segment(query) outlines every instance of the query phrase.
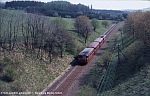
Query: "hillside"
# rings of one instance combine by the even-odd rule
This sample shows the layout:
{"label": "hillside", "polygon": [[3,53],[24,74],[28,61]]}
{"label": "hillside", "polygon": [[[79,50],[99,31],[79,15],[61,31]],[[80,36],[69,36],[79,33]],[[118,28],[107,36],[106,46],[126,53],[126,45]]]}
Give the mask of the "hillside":
{"label": "hillside", "polygon": [[[1,68],[0,75],[0,91],[3,92],[22,92],[20,91],[27,92],[40,92],[62,72],[69,66],[70,66],[70,63],[78,53],[79,52],[92,41],[97,37],[108,29],[111,25],[105,28],[101,23],[102,21],[99,20],[99,26],[96,30],[96,32],[92,32],[92,33],[89,37],[86,44],[83,42],[83,38],[79,36],[78,35],[75,29],[74,24],[75,20],[73,19],[68,19],[64,18],[58,19],[57,18],[24,13],[23,11],[5,10],[1,10],[2,14],[1,15],[4,21],[2,26],[1,33],[4,37],[0,37],[0,40],[6,42],[2,42],[2,44],[0,48],[0,70]],[[26,32],[30,32],[27,30],[21,29],[24,28],[31,28],[29,25],[29,27],[26,25],[34,23],[32,20],[38,20],[41,22],[39,23],[34,22],[35,23],[33,24],[38,26],[36,31],[34,32],[44,32],[40,30],[43,29],[49,28],[47,26],[44,28],[40,25],[37,25],[42,22],[42,20],[47,23],[42,23],[44,24],[48,24],[54,20],[62,20],[63,24],[66,24],[67,31],[73,39],[73,42],[75,42],[75,47],[70,47],[67,49],[63,51],[63,57],[60,56],[60,52],[59,54],[53,53],[53,58],[49,58],[48,52],[45,51],[38,46],[39,42],[38,43],[35,47],[31,45],[33,43],[28,42],[28,44],[23,42],[29,39],[26,39],[29,37],[34,34],[28,35],[28,33],[23,33]],[[39,40],[39,41],[47,39],[45,35],[44,39],[37,38],[35,41]],[[56,38],[55,42],[51,41],[54,43],[51,44],[55,44],[56,40],[61,41]],[[32,21],[27,23],[26,20],[30,20]],[[71,49],[69,48],[73,48],[74,51],[70,51]],[[10,24],[10,27],[5,25]],[[32,38],[28,40],[32,41]],[[56,44],[56,46],[55,47],[59,49]],[[56,50],[52,51],[56,53]],[[26,18],[29,16],[31,18]],[[37,36],[42,36],[41,34]],[[35,95],[34,93],[31,95]],[[26,38],[23,36],[28,37]],[[26,27],[21,27],[24,26]],[[48,31],[43,31],[46,32]],[[14,35],[9,35],[12,34]]]}
{"label": "hillside", "polygon": [[[142,48],[144,47],[142,43],[138,41],[131,41],[125,37],[124,39],[123,37],[123,42],[124,42],[126,47],[123,49],[121,49],[123,53],[122,54],[120,50],[120,63],[118,64],[117,45],[115,49],[117,51],[112,53],[111,52],[107,52],[102,55],[99,61],[95,67],[91,72],[85,83],[83,85],[79,93],[76,94],[76,96],[121,96],[149,96],[150,94],[150,80],[149,82],[150,76],[150,62],[149,58],[150,58],[149,52]],[[102,65],[107,64],[106,62],[109,62],[109,59],[111,61],[109,65],[109,67],[105,66]],[[104,81],[101,81],[104,75],[105,78]],[[119,39],[120,44],[122,43],[121,39],[120,41]],[[139,56],[131,55],[134,54],[135,54]],[[120,33],[119,31],[118,35]]]}
{"label": "hillside", "polygon": [[[111,48],[111,50],[109,50],[101,56],[101,57],[99,61],[95,67],[91,72],[85,83],[81,89],[79,93],[78,92],[76,96],[91,96],[92,93],[92,96],[149,96],[150,94],[150,80],[149,82],[150,76],[150,47],[149,38],[148,40],[150,30],[149,29],[150,19],[146,19],[150,17],[150,12],[134,12],[136,13],[132,13],[124,23],[124,26],[119,31],[116,35],[117,38],[112,42],[107,42],[111,45],[107,48]],[[141,26],[140,28],[138,27]],[[115,44],[110,44],[113,43]]]}
{"label": "hillside", "polygon": [[135,95],[142,96],[149,96],[150,94],[150,80],[149,82],[150,78],[150,63],[147,63],[147,65],[143,67],[140,71],[133,75],[129,78],[125,80],[125,81],[120,84],[116,86],[110,91],[105,92],[99,95],[100,96],[105,96],[103,95],[108,96],[137,96]]}
{"label": "hillside", "polygon": [[[125,95],[132,96],[149,96],[150,94],[150,88],[149,84],[150,84],[149,78],[150,74],[150,62],[149,57],[150,59],[150,54],[149,39],[146,38],[149,37],[149,32],[150,32],[149,28],[150,20],[146,19],[150,17],[150,12],[136,12],[131,15],[128,18],[125,22],[123,33],[123,37],[122,35],[119,39],[121,40],[120,45],[123,45],[123,48],[121,49],[126,58],[126,59],[121,58],[124,56],[120,56],[120,62],[117,67],[116,70],[115,79],[113,83],[114,86],[112,88],[110,92],[110,90],[106,90],[99,94],[101,96],[105,95],[104,94],[108,96],[127,96]],[[135,36],[131,35],[132,32],[135,32]],[[136,28],[136,32],[135,30],[132,30],[132,28]],[[131,17],[133,20],[132,24],[131,21]],[[131,25],[134,23],[134,26]],[[140,28],[138,27],[141,26]],[[121,38],[122,36],[122,40]]]}

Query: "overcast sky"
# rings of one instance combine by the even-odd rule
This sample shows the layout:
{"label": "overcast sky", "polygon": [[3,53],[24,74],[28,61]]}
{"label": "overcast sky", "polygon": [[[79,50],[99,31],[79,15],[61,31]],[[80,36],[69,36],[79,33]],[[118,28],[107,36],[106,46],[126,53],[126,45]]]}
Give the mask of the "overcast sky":
{"label": "overcast sky", "polygon": [[[117,10],[132,9],[141,9],[150,7],[150,1],[146,1],[146,0],[145,1],[141,0],[104,0],[106,1],[102,0],[29,0],[32,1],[39,1],[43,2],[58,1],[68,1],[74,4],[78,4],[80,3],[88,6],[89,4],[89,6],[92,5],[94,9],[108,9]],[[0,0],[2,2],[11,1],[13,0]],[[20,0],[21,1],[26,1],[24,0]],[[18,1],[18,0],[14,0],[14,1]]]}

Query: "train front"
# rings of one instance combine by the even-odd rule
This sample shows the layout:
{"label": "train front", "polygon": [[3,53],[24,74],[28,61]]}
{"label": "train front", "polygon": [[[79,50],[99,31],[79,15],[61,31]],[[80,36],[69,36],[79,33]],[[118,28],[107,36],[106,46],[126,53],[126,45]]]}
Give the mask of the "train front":
{"label": "train front", "polygon": [[80,64],[84,64],[88,63],[89,59],[91,56],[92,55],[94,55],[91,53],[94,53],[94,48],[85,48],[84,50],[79,53],[78,58],[78,63]]}

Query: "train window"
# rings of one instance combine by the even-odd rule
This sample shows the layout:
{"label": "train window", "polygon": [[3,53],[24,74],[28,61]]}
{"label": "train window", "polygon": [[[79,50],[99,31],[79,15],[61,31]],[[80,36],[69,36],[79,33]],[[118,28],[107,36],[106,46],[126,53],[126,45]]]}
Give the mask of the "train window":
{"label": "train window", "polygon": [[86,54],[90,51],[85,51],[82,53]]}
{"label": "train window", "polygon": [[78,58],[82,58],[81,54],[80,56],[79,54]]}
{"label": "train window", "polygon": [[79,54],[78,58],[84,59],[88,58],[87,57],[83,55],[84,56],[80,55]]}
{"label": "train window", "polygon": [[83,59],[86,59],[88,57],[84,56],[83,55]]}

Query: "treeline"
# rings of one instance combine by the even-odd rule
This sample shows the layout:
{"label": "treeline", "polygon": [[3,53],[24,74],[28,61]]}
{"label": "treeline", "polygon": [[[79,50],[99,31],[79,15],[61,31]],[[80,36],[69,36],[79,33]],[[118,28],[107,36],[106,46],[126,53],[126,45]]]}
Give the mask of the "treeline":
{"label": "treeline", "polygon": [[65,20],[61,18],[56,18],[51,20],[47,17],[38,15],[30,14],[26,14],[2,10],[0,11],[2,11],[0,15],[0,48],[4,49],[2,50],[10,51],[18,49],[22,49],[28,51],[30,50],[36,54],[38,59],[49,58],[51,61],[52,57],[58,56],[63,57],[65,52],[69,52],[70,54],[74,54],[75,43],[74,42],[72,37],[68,31],[66,30],[67,24]]}
{"label": "treeline", "polygon": [[41,2],[31,1],[12,1],[10,2],[6,2],[5,7],[6,9],[10,8],[8,9],[19,9],[24,10],[29,13],[40,14],[48,16],[56,17],[60,17],[61,15],[61,17],[70,18],[75,18],[81,15],[85,15],[89,17],[91,19],[95,18],[101,20],[116,20],[121,21],[127,18],[127,13],[122,12],[124,11],[110,10],[97,10],[89,8],[89,6],[85,6],[85,5],[78,3],[80,4],[71,4],[70,2],[64,1],[54,1],[45,3]]}
{"label": "treeline", "polygon": [[127,18],[128,13],[123,11],[117,10],[99,10],[93,9],[90,11],[90,14],[88,14],[89,19],[90,18],[96,18],[100,20],[110,20],[123,21]]}
{"label": "treeline", "polygon": [[39,7],[43,5],[44,3],[43,2],[31,1],[12,1],[10,2],[6,2],[5,7],[6,8],[10,8],[8,7],[17,9],[22,8],[30,7],[35,6],[33,7],[38,6],[39,6]]}
{"label": "treeline", "polygon": [[33,1],[13,1],[9,2],[6,2],[5,7],[6,8],[24,9],[25,10],[29,13],[35,13],[42,14],[48,16],[52,16],[57,17],[61,16],[62,17],[70,17],[74,18],[78,16],[83,14],[87,14],[89,11],[89,7],[81,4],[71,4],[70,2],[64,1],[54,1],[46,3]]}
{"label": "treeline", "polygon": [[71,2],[63,1],[51,1],[53,2],[49,2],[44,5],[45,13],[43,14],[50,16],[54,16],[69,17],[74,18],[81,15],[85,15],[89,13],[89,7],[81,4],[76,4],[78,5],[74,4],[69,3]]}

